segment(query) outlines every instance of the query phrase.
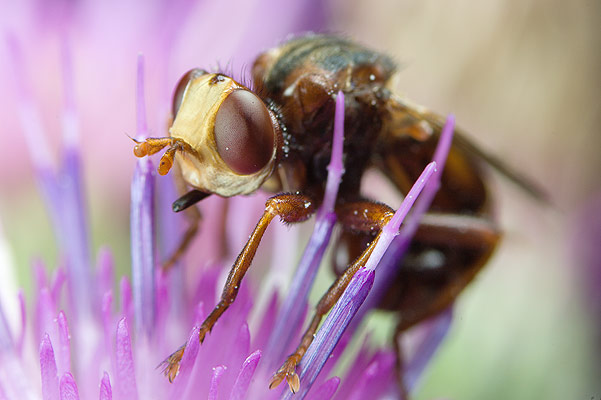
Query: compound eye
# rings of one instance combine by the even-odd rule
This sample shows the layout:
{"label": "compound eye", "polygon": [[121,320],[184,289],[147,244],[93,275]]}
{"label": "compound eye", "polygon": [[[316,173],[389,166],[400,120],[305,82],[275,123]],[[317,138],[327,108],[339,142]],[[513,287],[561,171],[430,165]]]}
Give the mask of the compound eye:
{"label": "compound eye", "polygon": [[172,106],[172,115],[174,119],[179,109],[184,95],[190,81],[191,81],[202,75],[206,74],[206,71],[196,68],[189,71],[185,74],[180,79],[178,83],[174,92]]}
{"label": "compound eye", "polygon": [[242,175],[254,174],[264,168],[271,159],[273,154],[275,145],[274,138],[275,134],[273,124],[266,106],[256,95],[247,90],[235,90],[223,102],[219,108],[215,117],[214,136],[219,154],[225,163],[235,172]]}

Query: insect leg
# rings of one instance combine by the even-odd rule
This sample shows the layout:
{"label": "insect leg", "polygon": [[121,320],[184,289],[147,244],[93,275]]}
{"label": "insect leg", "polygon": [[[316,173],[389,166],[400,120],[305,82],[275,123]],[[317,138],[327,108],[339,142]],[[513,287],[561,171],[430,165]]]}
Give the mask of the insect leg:
{"label": "insect leg", "polygon": [[163,270],[168,270],[182,257],[197,233],[202,217],[200,210],[196,207],[189,207],[208,196],[209,194],[196,190],[189,191],[179,166],[176,164],[172,172],[177,192],[183,195],[173,203],[172,207],[174,212],[184,211],[187,226],[185,231],[179,240],[177,247],[171,253],[167,259],[161,266]]}
{"label": "insect leg", "polygon": [[429,317],[433,316],[448,308],[459,294],[473,279],[490,257],[501,236],[496,224],[485,216],[480,216],[445,213],[428,213],[423,216],[407,254],[401,262],[398,280],[388,292],[389,297],[381,305],[388,309],[399,310],[399,329],[402,331]]}
{"label": "insect leg", "polygon": [[160,151],[165,147],[169,146],[167,150],[161,158],[158,169],[159,175],[166,175],[169,171],[172,168],[175,154],[178,151],[193,153],[196,153],[189,144],[182,139],[170,137],[165,137],[161,138],[149,138],[143,141],[140,141],[133,139],[136,144],[134,147],[134,155],[141,158],[145,156],[152,155]]}
{"label": "insect leg", "polygon": [[[300,381],[295,369],[307,350],[312,341],[323,316],[328,313],[340,297],[357,271],[364,266],[372,252],[379,237],[378,235],[362,253],[334,282],[320,300],[316,307],[314,315],[309,326],[305,332],[298,347],[293,354],[289,356],[282,366],[274,375],[270,383],[270,388],[277,387],[285,378],[293,394],[300,388]],[[362,232],[380,231],[383,226],[392,218],[394,211],[389,207],[383,204],[365,201],[347,203],[337,206],[336,211],[339,222],[347,228]]]}
{"label": "insect leg", "polygon": [[[211,331],[216,322],[225,311],[234,301],[237,295],[240,284],[252,261],[265,231],[274,217],[279,216],[282,221],[288,223],[301,222],[309,218],[314,212],[313,202],[306,196],[298,194],[279,194],[267,200],[264,213],[250,236],[248,241],[232,267],[227,279],[219,302],[202,324],[199,330],[199,341],[202,343],[207,333]],[[163,362],[165,366],[164,372],[172,382],[179,369],[179,365],[185,348],[185,344]]]}

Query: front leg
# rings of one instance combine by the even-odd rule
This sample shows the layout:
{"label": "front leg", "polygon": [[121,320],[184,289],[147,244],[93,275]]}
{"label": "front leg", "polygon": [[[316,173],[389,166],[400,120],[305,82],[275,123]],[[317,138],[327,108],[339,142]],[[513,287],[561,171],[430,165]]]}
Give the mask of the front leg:
{"label": "front leg", "polygon": [[132,139],[136,144],[134,147],[134,155],[140,158],[154,154],[169,146],[165,153],[161,158],[158,170],[159,175],[166,175],[173,166],[174,157],[176,152],[181,152],[193,154],[196,154],[195,150],[186,142],[183,139],[170,137],[165,137],[161,138],[148,138],[143,141]]}
{"label": "front leg", "polygon": [[[202,324],[199,330],[199,341],[202,343],[207,333],[211,331],[216,322],[225,311],[235,300],[242,280],[251,264],[264,233],[273,218],[279,216],[282,221],[288,223],[302,222],[310,217],[314,212],[314,205],[309,197],[298,194],[279,194],[267,200],[264,213],[256,226],[244,248],[237,258],[230,271],[219,302]],[[176,378],[185,348],[185,344],[163,362],[164,372],[171,382]]]}

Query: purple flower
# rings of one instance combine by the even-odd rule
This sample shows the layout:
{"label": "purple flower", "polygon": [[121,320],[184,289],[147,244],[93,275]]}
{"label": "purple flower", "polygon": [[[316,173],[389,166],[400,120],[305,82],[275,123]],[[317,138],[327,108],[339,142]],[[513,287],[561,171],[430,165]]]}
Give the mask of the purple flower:
{"label": "purple flower", "polygon": [[[284,14],[279,2],[263,2],[267,9],[256,5],[180,1],[175,4],[138,4],[120,14],[99,4],[40,6],[39,12],[47,16],[38,27],[42,32],[57,32],[62,50],[64,104],[62,113],[63,151],[59,169],[55,167],[42,116],[46,109],[36,107],[27,67],[27,42],[16,32],[7,36],[7,54],[14,68],[17,107],[41,193],[48,209],[62,258],[51,277],[42,261],[34,265],[35,289],[31,307],[26,308],[23,294],[18,297],[18,312],[0,308],[0,399],[197,399],[291,398],[287,384],[269,391],[269,379],[292,345],[297,342],[307,308],[309,292],[335,222],[333,207],[343,170],[342,153],[344,110],[342,93],[338,94],[334,143],[325,199],[316,217],[315,228],[287,294],[253,286],[252,276],[240,287],[239,296],[200,346],[197,328],[214,305],[232,256],[255,223],[238,205],[244,201],[259,210],[266,196],[260,193],[249,199],[232,199],[223,231],[223,201],[206,201],[202,229],[204,237],[194,265],[187,259],[167,274],[158,269],[159,254],[169,254],[181,222],[168,211],[167,203],[176,196],[168,180],[156,180],[153,159],[129,160],[129,164],[112,163],[110,149],[127,145],[125,141],[105,141],[93,134],[99,145],[97,152],[82,149],[80,133],[96,121],[81,118],[89,97],[96,108],[106,76],[96,70],[85,78],[96,94],[76,102],[79,78],[72,65],[82,56],[71,51],[74,41],[95,39],[94,24],[112,24],[102,45],[112,49],[92,56],[119,59],[131,56],[131,45],[112,47],[118,42],[140,39],[147,63],[159,77],[160,85],[145,85],[144,58],[138,57],[136,138],[146,138],[151,127],[165,124],[148,124],[145,103],[150,88],[163,100],[148,107],[157,115],[166,115],[168,61],[203,51],[203,59],[228,59],[220,54],[237,54],[231,68],[234,73],[263,47],[274,44],[270,38],[319,27],[322,22],[319,2],[290,4]],[[367,341],[359,350],[350,369],[341,378],[330,375],[356,329],[350,322],[361,319],[369,305],[361,306],[377,285],[378,264],[392,242],[393,250],[406,246],[419,219],[435,192],[445,156],[437,153],[436,161],[429,165],[384,232],[366,267],[358,272],[324,323],[298,368],[300,391],[292,398],[398,398],[394,353],[389,349],[372,350]],[[82,154],[91,154],[91,163],[98,162],[116,177],[135,164],[131,189],[131,281],[125,276],[115,285],[116,266],[110,249],[101,249],[93,266],[82,169]],[[411,388],[447,330],[450,319],[448,313],[424,328],[424,336],[404,371]],[[184,339],[188,338],[177,378],[170,384],[157,367]],[[261,263],[274,266],[267,274],[273,276],[282,268],[278,251],[286,247],[285,262],[290,262],[288,254],[299,252],[294,241],[281,239],[294,235],[284,230],[275,235],[274,258]],[[217,47],[210,36],[224,27],[221,16],[234,10],[239,18],[227,28],[236,31],[220,39]],[[189,14],[203,15],[204,35],[180,28],[189,22]],[[248,23],[258,18],[270,20],[270,31],[258,31],[248,40]],[[400,224],[423,188],[424,193],[407,224],[395,241]],[[117,120],[127,114],[124,98],[110,98]],[[451,119],[442,138],[441,152],[448,150],[453,124]],[[120,122],[104,123],[103,129],[123,132]],[[19,315],[17,329],[11,329],[5,315]],[[233,250],[225,255],[219,251],[231,242]],[[113,119],[104,106],[104,119]],[[132,34],[126,27],[143,28]],[[185,51],[178,50],[177,44],[190,47]]]}

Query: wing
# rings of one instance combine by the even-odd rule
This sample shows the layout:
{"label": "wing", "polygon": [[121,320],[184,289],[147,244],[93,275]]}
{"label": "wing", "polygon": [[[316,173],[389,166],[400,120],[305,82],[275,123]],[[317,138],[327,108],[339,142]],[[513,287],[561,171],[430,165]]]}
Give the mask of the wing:
{"label": "wing", "polygon": [[[388,132],[396,132],[400,135],[408,135],[418,140],[431,134],[438,135],[445,123],[445,118],[420,105],[414,104],[407,100],[393,94],[388,103],[388,123],[393,124]],[[488,165],[515,184],[536,200],[546,204],[551,203],[548,193],[541,188],[539,184],[522,173],[512,168],[496,156],[484,150],[474,143],[462,129],[455,127],[453,145],[481,163]]]}

